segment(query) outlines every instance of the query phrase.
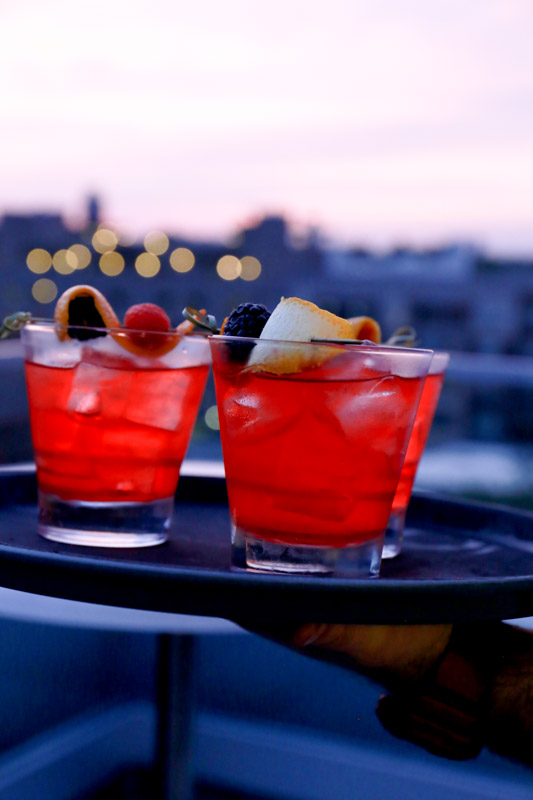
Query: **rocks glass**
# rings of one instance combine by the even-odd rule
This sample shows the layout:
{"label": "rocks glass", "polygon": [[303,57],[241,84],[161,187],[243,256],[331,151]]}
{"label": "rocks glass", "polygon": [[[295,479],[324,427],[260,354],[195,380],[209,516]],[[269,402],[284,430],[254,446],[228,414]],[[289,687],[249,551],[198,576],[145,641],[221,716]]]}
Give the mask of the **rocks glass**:
{"label": "rocks glass", "polygon": [[39,501],[39,533],[49,539],[66,543],[107,547],[142,547],[161,543],[167,538],[180,467],[188,445],[205,385],[210,361],[208,341],[202,336],[180,337],[171,333],[150,333],[151,337],[175,336],[176,346],[163,356],[133,354],[116,342],[127,335],[125,330],[94,329],[80,328],[81,339],[67,338],[61,342],[52,323],[29,323],[22,331],[32,436],[36,463]]}
{"label": "rocks glass", "polygon": [[[384,534],[432,351],[337,343],[300,343],[213,335],[210,340],[232,527],[233,559],[236,566],[273,572],[326,575],[334,573],[362,577],[375,576],[379,574]],[[287,371],[287,364],[298,364],[296,371]],[[276,363],[284,365],[276,371]]]}

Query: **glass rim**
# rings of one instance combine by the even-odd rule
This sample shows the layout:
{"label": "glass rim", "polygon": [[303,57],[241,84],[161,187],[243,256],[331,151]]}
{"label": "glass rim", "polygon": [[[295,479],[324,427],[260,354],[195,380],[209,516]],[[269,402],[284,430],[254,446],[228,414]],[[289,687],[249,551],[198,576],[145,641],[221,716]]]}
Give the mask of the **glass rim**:
{"label": "glass rim", "polygon": [[[149,329],[142,329],[119,327],[109,327],[93,326],[73,325],[56,322],[52,320],[30,320],[21,330],[21,334],[25,330],[29,328],[33,330],[42,330],[42,332],[54,332],[58,329],[66,331],[71,330],[82,331],[92,331],[104,334],[110,334],[127,335],[131,333],[157,335],[167,337],[171,336],[175,338],[184,339],[192,339],[197,340],[201,338],[206,339],[207,337],[203,334],[184,334],[172,329],[165,331],[160,331]],[[73,341],[81,341],[76,339],[69,339]]]}
{"label": "glass rim", "polygon": [[446,370],[450,360],[450,353],[447,351],[435,350],[430,366],[429,370],[428,375],[432,375],[444,373]]}
{"label": "glass rim", "polygon": [[376,344],[371,342],[353,342],[344,339],[336,340],[305,341],[276,339],[264,339],[251,337],[229,336],[222,334],[211,334],[207,338],[218,344],[229,343],[255,343],[290,346],[291,345],[320,347],[343,348],[350,352],[362,352],[374,355],[385,354],[404,355],[429,355],[434,356],[435,351],[428,349]]}

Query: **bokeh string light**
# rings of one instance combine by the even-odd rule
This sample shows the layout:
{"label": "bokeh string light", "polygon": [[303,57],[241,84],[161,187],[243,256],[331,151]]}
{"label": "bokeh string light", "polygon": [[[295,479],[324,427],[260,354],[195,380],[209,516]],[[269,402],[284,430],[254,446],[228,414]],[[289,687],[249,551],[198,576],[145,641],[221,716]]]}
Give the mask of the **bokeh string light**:
{"label": "bokeh string light", "polygon": [[29,252],[26,259],[26,263],[29,270],[36,274],[44,274],[52,267],[52,256],[47,250],[40,248],[35,248]]}
{"label": "bokeh string light", "polygon": [[80,270],[85,269],[91,263],[92,255],[88,247],[82,244],[74,244],[69,248],[70,258],[75,260],[75,269]]}
{"label": "bokeh string light", "polygon": [[255,256],[245,256],[240,259],[241,263],[241,269],[240,278],[246,281],[251,281],[255,280],[260,276],[262,269],[260,261]]}
{"label": "bokeh string light", "polygon": [[101,254],[112,251],[115,249],[118,243],[118,238],[115,232],[108,228],[102,227],[96,230],[92,238],[92,245],[95,251]]}
{"label": "bokeh string light", "polygon": [[47,278],[40,278],[32,285],[32,295],[35,300],[42,304],[52,303],[56,298],[58,293],[58,289],[54,281]]}
{"label": "bokeh string light", "polygon": [[[61,275],[70,275],[77,270],[86,269],[92,262],[92,251],[85,245],[76,242],[67,249],[60,249],[52,255],[44,248],[34,248],[27,254],[26,263],[29,270],[36,274],[44,274],[52,268]],[[93,235],[91,243],[95,251],[100,254],[98,265],[102,274],[108,277],[115,277],[123,273],[126,266],[125,257],[116,250],[120,235],[109,227],[100,226]],[[137,256],[134,266],[138,275],[147,278],[155,277],[161,270],[161,261],[159,257],[168,250],[170,243],[169,237],[165,233],[153,230],[144,237],[146,251]],[[255,256],[246,255],[239,259],[236,255],[226,254],[219,259],[216,265],[216,274],[225,281],[233,281],[240,277],[243,281],[254,281],[261,275],[262,265]],[[176,247],[169,255],[170,266],[176,273],[189,273],[197,262],[194,254],[188,247]],[[37,289],[38,293],[43,297],[43,289]]]}
{"label": "bokeh string light", "polygon": [[171,268],[178,273],[186,273],[193,269],[195,262],[195,257],[193,253],[190,249],[184,247],[180,247],[173,250],[169,259]]}
{"label": "bokeh string light", "polygon": [[208,408],[205,413],[204,417],[205,425],[212,430],[220,431],[220,425],[218,411],[217,406],[213,405]]}
{"label": "bokeh string light", "polygon": [[165,233],[158,231],[152,231],[145,236],[144,240],[144,244],[146,251],[157,256],[161,255],[167,251],[169,247],[169,238]]}
{"label": "bokeh string light", "polygon": [[144,252],[138,256],[135,262],[135,270],[141,277],[149,278],[153,277],[159,273],[161,266],[160,259],[152,253]]}
{"label": "bokeh string light", "polygon": [[122,255],[115,251],[110,251],[101,255],[99,261],[99,268],[103,274],[109,277],[115,277],[121,274],[125,267],[125,261]]}
{"label": "bokeh string light", "polygon": [[62,275],[70,275],[76,270],[77,264],[77,258],[73,253],[65,249],[61,249],[55,252],[51,263],[55,271]]}
{"label": "bokeh string light", "polygon": [[236,256],[230,255],[225,255],[220,258],[216,266],[217,273],[223,280],[230,281],[237,279],[241,275],[242,266],[240,261]]}

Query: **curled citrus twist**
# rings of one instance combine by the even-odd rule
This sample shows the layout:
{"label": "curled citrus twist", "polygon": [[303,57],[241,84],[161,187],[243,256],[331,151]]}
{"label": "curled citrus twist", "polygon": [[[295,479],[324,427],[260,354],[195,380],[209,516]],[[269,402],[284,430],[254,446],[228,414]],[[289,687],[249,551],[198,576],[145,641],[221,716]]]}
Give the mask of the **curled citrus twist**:
{"label": "curled citrus twist", "polygon": [[378,322],[372,318],[367,316],[351,317],[347,320],[352,325],[353,337],[355,339],[365,341],[370,341],[380,345],[382,339],[381,329]]}
{"label": "curled citrus twist", "polygon": [[[120,327],[120,322],[111,305],[100,291],[88,285],[77,285],[67,289],[60,297],[56,304],[54,314],[57,336],[61,341],[71,338],[80,338],[76,328],[111,329]],[[92,338],[93,336],[81,334],[81,338]]]}
{"label": "curled citrus twist", "polygon": [[122,348],[135,355],[157,357],[164,355],[172,350],[187,331],[180,326],[175,330],[164,332],[154,332],[150,339],[138,334],[146,334],[146,330],[136,330],[123,327],[110,303],[99,290],[88,285],[76,285],[66,290],[57,301],[54,314],[57,336],[62,341],[74,338],[82,341],[109,333]]}

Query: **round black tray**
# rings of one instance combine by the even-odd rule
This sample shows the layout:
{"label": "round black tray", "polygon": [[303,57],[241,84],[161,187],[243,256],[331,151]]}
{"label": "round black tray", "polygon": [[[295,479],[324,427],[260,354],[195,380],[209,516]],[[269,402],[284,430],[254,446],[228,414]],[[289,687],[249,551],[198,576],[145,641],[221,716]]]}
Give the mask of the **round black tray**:
{"label": "round black tray", "polygon": [[330,577],[302,577],[264,574],[232,569],[230,562],[229,516],[224,478],[183,475],[178,488],[174,523],[169,542],[157,547],[135,550],[98,549],[58,544],[43,539],[37,534],[36,482],[33,470],[3,469],[0,474],[0,586],[68,599],[122,607],[220,617],[252,625],[309,621],[360,623],[429,623],[533,617],[533,515],[495,506],[460,502],[414,493],[411,503],[403,553],[395,559],[383,562],[380,579],[352,580]]}

